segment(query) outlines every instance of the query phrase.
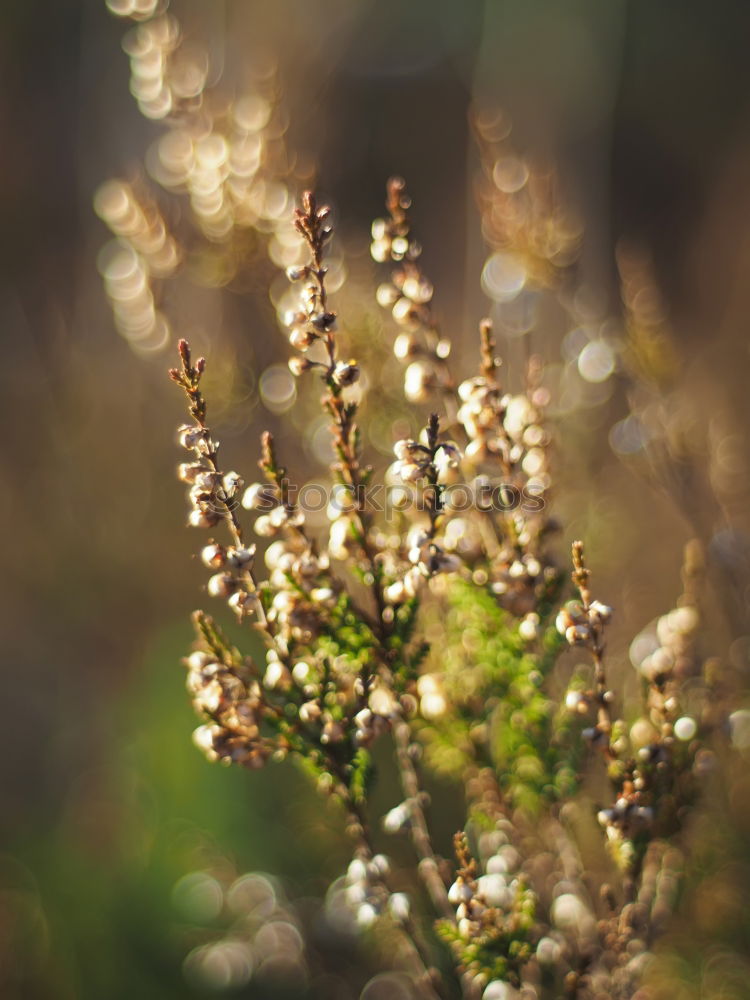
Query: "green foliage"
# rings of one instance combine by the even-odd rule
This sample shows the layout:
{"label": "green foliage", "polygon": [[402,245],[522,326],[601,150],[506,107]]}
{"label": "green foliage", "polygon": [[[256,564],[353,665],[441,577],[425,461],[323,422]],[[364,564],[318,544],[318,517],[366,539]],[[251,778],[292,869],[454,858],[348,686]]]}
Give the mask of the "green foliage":
{"label": "green foliage", "polygon": [[566,642],[550,621],[551,611],[542,619],[540,637],[530,643],[520,636],[516,619],[498,606],[492,594],[457,580],[447,594],[444,622],[446,642],[433,666],[436,671],[441,671],[450,713],[421,727],[421,735],[426,745],[428,762],[438,772],[459,780],[465,768],[474,764],[491,764],[496,770],[502,788],[513,804],[535,812],[543,801],[558,801],[570,795],[576,788],[580,740],[575,739],[577,722],[548,697],[543,685]]}
{"label": "green foliage", "polygon": [[461,921],[457,924],[447,920],[437,921],[436,928],[439,937],[449,945],[460,966],[474,975],[482,975],[486,980],[506,979],[518,985],[520,981],[520,971],[532,954],[532,939],[536,910],[536,895],[519,879],[512,907],[506,912],[490,907],[482,915],[480,930],[465,937],[462,931]]}

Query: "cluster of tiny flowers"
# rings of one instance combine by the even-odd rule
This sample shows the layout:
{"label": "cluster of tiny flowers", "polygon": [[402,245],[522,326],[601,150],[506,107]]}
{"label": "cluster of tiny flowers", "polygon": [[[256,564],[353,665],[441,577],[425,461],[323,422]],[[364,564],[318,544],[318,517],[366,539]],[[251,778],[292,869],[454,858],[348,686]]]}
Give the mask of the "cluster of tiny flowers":
{"label": "cluster of tiny flowers", "polygon": [[460,466],[461,454],[456,444],[450,441],[441,441],[434,450],[421,441],[401,439],[394,446],[394,451],[397,461],[391,468],[391,473],[406,483],[415,483],[426,480],[430,466],[436,471],[436,482],[442,485],[455,481],[454,473]]}
{"label": "cluster of tiny flowers", "polygon": [[503,392],[495,379],[480,375],[464,381],[457,390],[461,403],[458,418],[465,430],[469,443],[466,448],[466,457],[476,462],[495,456],[509,470],[517,470],[523,473],[528,484],[543,490],[549,487],[550,480],[545,449],[549,442],[549,435],[542,423],[544,406],[548,401],[548,391],[540,386],[529,393],[513,394]]}
{"label": "cluster of tiny flowers", "polygon": [[[519,771],[511,748],[480,767],[479,748],[507,707],[508,728],[515,735],[526,704],[544,718],[523,749],[525,768],[543,775],[529,793],[563,797],[575,778],[572,761],[570,783],[547,780],[537,744],[554,745],[539,687],[559,645],[550,624],[559,576],[544,548],[551,525],[543,505],[514,509],[481,502],[464,508],[449,493],[468,479],[477,495],[495,490],[487,468],[500,469],[507,487],[542,500],[550,486],[542,367],[532,358],[524,392],[511,394],[500,387],[490,323],[482,323],[480,373],[459,385],[457,411],[444,422],[433,412],[421,433],[397,440],[385,482],[407,493],[413,507],[392,532],[376,527],[367,492],[373,469],[363,464],[357,425],[359,365],[340,359],[336,315],[328,302],[324,253],[331,239],[330,213],[307,192],[294,222],[310,255],[287,270],[300,289],[299,302],[288,318],[292,373],[317,372],[325,389],[321,404],[332,431],[334,495],[328,505],[329,534],[321,551],[292,496],[269,434],[264,435],[260,465],[265,480],[245,487],[238,473],[221,471],[199,384],[205,362],[192,364],[188,344],[180,342],[181,367],[170,375],[186,392],[193,422],[179,428],[179,443],[192,454],[178,474],[189,489],[190,525],[209,530],[222,522],[232,536],[229,544],[209,538],[201,553],[211,596],[225,600],[241,619],[251,615],[268,647],[263,668],[230,649],[208,618],[197,613],[202,647],[188,658],[188,689],[205,722],[195,740],[210,758],[254,768],[290,753],[305,757],[323,788],[340,797],[358,846],[337,891],[356,926],[364,931],[388,914],[416,947],[408,897],[389,888],[389,861],[372,851],[367,820],[371,743],[391,730],[402,787],[401,801],[379,819],[386,834],[408,833],[420,859],[417,869],[439,918],[434,928],[451,949],[464,994],[491,1000],[526,1000],[564,973],[566,994],[578,989],[623,997],[640,976],[647,938],[641,902],[597,924],[584,886],[561,857],[565,879],[552,890],[555,862],[536,880],[534,847],[558,821],[551,812],[544,830],[530,831],[521,793],[502,776]],[[555,627],[568,644],[589,651],[595,682],[586,690],[575,679],[564,701],[571,714],[592,717],[582,736],[605,760],[612,792],[597,813],[611,851],[637,896],[650,876],[644,857],[660,836],[664,802],[682,815],[685,771],[693,773],[698,721],[680,711],[679,684],[695,672],[696,604],[691,598],[658,620],[633,657],[647,685],[645,717],[628,730],[612,713],[615,699],[605,673],[604,638],[613,610],[591,596],[582,543],[573,544],[573,582],[579,594],[556,615]],[[412,730],[417,712],[436,727],[459,720],[466,703],[454,703],[448,668],[452,651],[439,649],[429,625],[414,637],[423,596],[440,612],[470,581],[484,592],[475,607],[499,626],[468,625],[467,633],[489,632],[486,656],[472,635],[477,662],[497,658],[497,669],[475,694],[465,750],[455,739],[468,801],[485,825],[478,837],[480,864],[470,855],[466,834],[456,835],[457,866],[450,886],[432,846]],[[424,387],[453,392],[435,347],[437,335],[429,307],[432,290],[415,264],[420,249],[410,239],[403,181],[389,185],[389,220],[374,228],[373,256],[399,264],[386,298],[410,340],[404,355],[432,368]],[[256,579],[256,545],[246,544],[239,518],[242,508],[255,514],[254,536],[263,540],[267,579]],[[442,660],[424,667],[428,638]],[[528,885],[532,878],[544,901],[544,917],[538,917],[539,901]],[[563,736],[573,728],[562,718]]]}
{"label": "cluster of tiny flowers", "polygon": [[433,418],[430,425],[422,431],[419,440],[401,439],[394,446],[395,461],[386,473],[386,481],[420,487],[429,518],[427,523],[414,523],[406,534],[404,550],[406,569],[399,578],[385,589],[385,596],[390,603],[397,604],[417,595],[423,584],[436,575],[457,572],[462,568],[462,561],[456,554],[446,550],[445,540],[437,537],[438,522],[443,512],[443,487],[448,483],[454,482],[459,473],[462,456],[458,447],[453,441],[437,441],[437,419]]}
{"label": "cluster of tiny flowers", "polygon": [[[529,641],[536,638],[538,621],[532,618],[541,595],[557,578],[557,572],[544,551],[544,536],[554,527],[545,509],[550,482],[548,451],[550,436],[544,425],[544,409],[549,399],[548,391],[540,384],[542,369],[538,359],[532,358],[528,366],[526,391],[514,395],[503,390],[497,378],[498,367],[491,323],[487,319],[480,325],[482,362],[480,374],[462,382],[457,391],[461,403],[457,418],[468,438],[464,456],[473,468],[496,469],[502,474],[501,500],[509,490],[524,501],[513,509],[489,512],[500,528],[501,545],[487,554],[489,583],[500,604],[516,616],[525,620],[522,635]],[[478,488],[488,488],[482,473],[475,481]]]}
{"label": "cluster of tiny flowers", "polygon": [[573,600],[566,603],[556,616],[556,627],[558,631],[570,645],[589,643],[596,630],[610,621],[612,616],[612,608],[596,600],[586,607],[579,601]]}
{"label": "cluster of tiny flowers", "polygon": [[388,182],[386,206],[389,212],[387,219],[376,219],[372,226],[371,255],[378,264],[390,261],[397,265],[391,275],[391,280],[378,286],[376,295],[379,305],[390,311],[400,331],[393,345],[395,357],[407,365],[404,378],[405,396],[411,402],[425,402],[433,392],[452,394],[453,388],[446,362],[451,348],[450,341],[439,335],[431,307],[434,289],[417,264],[422,248],[412,237],[407,211],[411,204],[402,178],[393,178]]}
{"label": "cluster of tiny flowers", "polygon": [[353,859],[347,870],[344,893],[347,904],[353,912],[357,926],[364,930],[371,927],[379,917],[387,914],[398,923],[403,923],[410,918],[410,900],[404,892],[389,892],[386,881],[390,871],[390,862],[385,854],[377,854],[369,860],[358,858]]}
{"label": "cluster of tiny flowers", "polygon": [[227,764],[235,763],[252,769],[261,768],[275,748],[273,743],[260,736],[260,725],[266,708],[260,686],[250,671],[251,664],[230,668],[209,652],[198,650],[186,658],[187,674],[187,687],[197,712],[211,719],[210,723],[200,726],[194,733],[194,743],[211,760],[218,760]]}
{"label": "cluster of tiny flowers", "polygon": [[[308,264],[288,267],[287,276],[290,281],[303,283],[300,292],[300,305],[298,310],[290,313],[287,317],[290,344],[297,351],[307,353],[312,346],[327,335],[331,335],[336,327],[336,314],[327,308],[324,279],[328,269],[320,262],[324,248],[330,241],[333,231],[329,221],[330,209],[326,206],[319,208],[310,204],[310,218],[306,220],[308,233],[316,242],[317,259]],[[290,369],[297,375],[312,366],[301,363],[303,359],[291,358]]]}
{"label": "cluster of tiny flowers", "polygon": [[[516,998],[518,993],[510,978],[520,981],[517,972],[509,974],[516,960],[527,961],[531,950],[524,946],[526,931],[531,924],[536,906],[536,897],[527,887],[519,873],[521,858],[519,852],[507,842],[505,835],[499,829],[485,835],[484,840],[492,837],[494,850],[487,859],[484,874],[477,875],[477,862],[469,855],[465,835],[457,834],[455,839],[459,864],[455,879],[448,889],[448,900],[455,910],[456,934],[451,943],[465,973],[476,988],[483,988],[482,998]],[[496,976],[488,980],[486,969],[492,961],[492,954],[507,971],[508,978]],[[505,953],[508,943],[515,939],[514,954]]]}
{"label": "cluster of tiny flowers", "polygon": [[214,459],[219,443],[214,442],[209,428],[198,424],[184,424],[177,430],[180,446],[193,453],[193,460],[178,465],[178,478],[189,486],[188,497],[190,508],[188,522],[190,526],[200,528],[211,528],[223,520],[227,506],[236,502],[242,481],[236,472],[231,472],[224,475],[216,469]]}
{"label": "cluster of tiny flowers", "polygon": [[257,514],[253,530],[259,538],[273,539],[265,551],[264,560],[269,573],[268,583],[272,596],[267,613],[268,620],[273,624],[276,638],[289,649],[294,641],[308,643],[319,634],[322,623],[337,600],[337,592],[329,574],[329,561],[327,555],[316,553],[304,530],[305,517],[301,509],[284,501],[281,491],[275,483],[253,483],[244,493],[241,506]]}
{"label": "cluster of tiny flowers", "polygon": [[[579,542],[574,547],[574,579],[581,592],[581,601],[568,602],[558,615],[557,626],[571,644],[582,644],[590,649],[595,663],[597,678],[596,691],[569,690],[565,703],[570,711],[585,714],[594,708],[599,712],[596,725],[582,732],[584,736],[608,758],[615,794],[612,804],[598,811],[597,818],[606,835],[609,848],[620,866],[627,871],[635,860],[634,838],[651,834],[656,822],[660,796],[664,793],[677,800],[683,770],[690,774],[698,726],[694,717],[680,714],[680,683],[696,673],[694,641],[700,618],[695,605],[687,602],[657,620],[653,627],[640,634],[631,646],[631,655],[647,683],[646,715],[636,720],[628,732],[623,720],[611,721],[610,706],[615,697],[605,683],[603,661],[603,630],[611,617],[611,609],[589,597],[587,572]],[[674,753],[679,742],[688,748],[687,755]]]}

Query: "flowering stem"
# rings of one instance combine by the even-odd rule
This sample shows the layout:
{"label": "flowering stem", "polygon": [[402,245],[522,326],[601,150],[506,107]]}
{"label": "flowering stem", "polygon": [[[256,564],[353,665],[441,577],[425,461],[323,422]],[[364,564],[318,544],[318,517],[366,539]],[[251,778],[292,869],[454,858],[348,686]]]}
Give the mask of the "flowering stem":
{"label": "flowering stem", "polygon": [[[324,377],[328,392],[322,402],[331,417],[335,449],[340,461],[335,469],[351,490],[355,506],[354,510],[359,524],[358,539],[370,579],[370,586],[376,608],[378,636],[382,638],[389,631],[383,615],[386,606],[382,591],[382,573],[369,537],[371,517],[366,505],[365,491],[369,470],[363,475],[358,452],[358,429],[354,420],[357,410],[357,403],[347,403],[342,396],[344,383],[335,375],[342,363],[338,355],[334,331],[336,316],[329,308],[325,280],[327,269],[323,262],[323,253],[332,231],[328,223],[329,209],[325,207],[318,209],[314,194],[308,191],[303,194],[303,207],[297,211],[295,225],[309,248],[311,259],[306,272],[314,281],[315,292],[309,311],[313,319],[313,326],[322,328],[320,337],[326,350],[328,362]],[[348,366],[353,373],[357,368],[351,361]]]}
{"label": "flowering stem", "polygon": [[609,737],[612,727],[612,720],[609,705],[609,696],[604,661],[603,629],[600,624],[589,615],[592,599],[589,587],[590,571],[585,565],[584,548],[582,541],[575,541],[572,546],[573,571],[572,579],[579,592],[584,613],[590,619],[590,637],[587,642],[594,664],[596,690],[598,706],[598,724],[600,729],[608,735],[607,750],[608,756],[614,756],[609,743]]}
{"label": "flowering stem", "polygon": [[[218,444],[214,441],[206,422],[207,405],[199,384],[205,368],[205,358],[199,358],[193,367],[190,348],[187,340],[181,339],[178,344],[181,368],[169,370],[170,378],[183,388],[189,401],[189,412],[199,426],[205,433],[205,450],[200,453],[216,476],[222,475],[218,459]],[[237,548],[245,549],[244,532],[236,511],[236,505],[221,488],[216,491],[215,497],[222,508],[223,516]],[[249,592],[255,595],[255,605],[259,624],[267,630],[268,624],[255,577],[251,568],[246,566],[242,574],[242,578]]]}
{"label": "flowering stem", "polygon": [[[398,925],[411,946],[415,963],[419,971],[418,986],[426,1000],[446,1000],[449,996],[444,979],[434,964],[428,946],[412,918],[409,914],[398,921]],[[375,855],[368,822],[362,805],[351,796],[342,779],[337,790],[347,815],[347,830],[358,844],[358,854],[363,860],[371,861]],[[382,885],[388,896],[392,895],[393,889],[387,876],[384,872],[379,877]]]}

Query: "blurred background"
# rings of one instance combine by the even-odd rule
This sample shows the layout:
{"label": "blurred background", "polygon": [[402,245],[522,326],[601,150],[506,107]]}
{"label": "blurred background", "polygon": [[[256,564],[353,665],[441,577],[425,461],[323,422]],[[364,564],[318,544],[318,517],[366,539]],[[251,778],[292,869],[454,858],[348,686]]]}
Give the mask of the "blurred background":
{"label": "blurred background", "polygon": [[[741,688],[748,666],[748,317],[750,313],[750,7],[744,2],[617,0],[410,0],[172,0],[177,25],[139,36],[160,11],[125,0],[4,0],[0,6],[0,330],[3,336],[4,472],[0,484],[5,559],[0,839],[0,994],[9,998],[208,997],[224,991],[247,997],[408,998],[399,976],[377,976],[377,965],[322,908],[327,887],[348,861],[339,815],[326,809],[292,764],[250,774],[210,766],[189,742],[194,721],[179,661],[192,640],[188,614],[205,596],[174,468],[181,401],[165,377],[177,336],[189,336],[224,388],[213,410],[226,456],[252,481],[260,429],[271,427],[303,476],[315,475],[326,455],[306,397],[296,406],[276,313],[284,307],[289,215],[300,185],[313,178],[340,222],[334,260],[340,310],[376,360],[390,341],[371,294],[380,279],[368,256],[370,219],[382,212],[385,180],[394,172],[406,176],[443,329],[453,340],[454,366],[463,376],[475,370],[476,321],[490,309],[508,336],[499,343],[511,373],[531,328],[550,365],[558,402],[559,510],[567,535],[586,537],[601,596],[618,608],[612,655],[626,661],[629,638],[678,596],[682,545],[697,533],[712,556],[715,574],[708,644]],[[747,997],[748,966],[748,783],[739,770],[716,790],[705,817],[702,880],[686,899],[669,966],[672,997]],[[526,324],[512,321],[481,196],[489,177],[504,194],[516,189],[495,166],[511,120],[511,149],[557,175],[556,192],[583,232],[573,294]],[[181,114],[201,117],[204,162],[227,155],[213,137],[233,118],[240,225],[216,209],[215,189],[193,185],[173,122]],[[133,318],[121,289],[145,260],[155,281]],[[253,939],[251,949],[212,948],[239,921]],[[384,456],[391,446],[390,429],[372,421],[369,448]],[[181,57],[154,88],[153,50]],[[380,797],[397,800],[386,753]],[[446,851],[453,820],[447,809],[438,832]],[[262,160],[262,186],[241,187]],[[477,120],[492,153],[476,140]]]}

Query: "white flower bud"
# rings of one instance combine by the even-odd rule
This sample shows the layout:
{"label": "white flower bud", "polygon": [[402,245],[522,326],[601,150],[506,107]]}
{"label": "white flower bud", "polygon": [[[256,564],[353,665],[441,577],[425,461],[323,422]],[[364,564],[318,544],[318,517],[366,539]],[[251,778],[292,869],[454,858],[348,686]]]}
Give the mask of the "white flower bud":
{"label": "white flower bud", "polygon": [[218,568],[224,565],[226,558],[226,552],[225,547],[217,543],[212,543],[203,548],[201,552],[201,557],[203,564],[209,568]]}
{"label": "white flower bud", "polygon": [[392,893],[389,899],[389,911],[394,920],[399,923],[407,921],[410,915],[410,902],[408,896],[402,892]]}
{"label": "white flower bud", "polygon": [[402,581],[397,581],[386,587],[384,591],[385,600],[390,604],[401,604],[406,600],[407,596],[405,585]]}
{"label": "white flower bud", "polygon": [[347,880],[351,883],[362,882],[367,879],[367,867],[365,862],[359,858],[353,858],[347,869]]}
{"label": "white flower bud", "polygon": [[418,447],[417,442],[407,439],[401,439],[394,444],[393,449],[394,454],[399,461],[404,462],[408,462],[412,454]]}
{"label": "white flower bud", "polygon": [[482,995],[482,1000],[517,1000],[521,995],[518,990],[506,981],[500,980],[492,980],[486,987]]}
{"label": "white flower bud", "polygon": [[473,929],[472,921],[467,918],[463,918],[458,923],[458,932],[465,940],[469,940],[472,935]]}
{"label": "white flower bud", "polygon": [[251,594],[244,590],[238,590],[228,598],[228,604],[237,614],[241,618],[246,614],[253,612],[257,609],[258,599],[255,594]]}
{"label": "white flower bud", "polygon": [[425,473],[423,467],[419,465],[409,462],[396,462],[397,472],[404,483],[414,483],[425,477]]}
{"label": "white flower bud", "polygon": [[213,527],[221,521],[221,515],[215,511],[205,507],[195,507],[189,512],[188,521],[189,526],[206,529]]}
{"label": "white flower bud", "polygon": [[268,510],[277,505],[278,503],[274,488],[269,484],[256,482],[247,487],[244,493],[241,503],[244,508],[250,510]]}
{"label": "white flower bud", "polygon": [[178,439],[181,446],[188,450],[191,450],[200,447],[206,440],[208,436],[208,431],[204,428],[197,425],[183,425],[178,430]]}
{"label": "white flower bud", "polygon": [[270,537],[276,534],[278,529],[269,516],[264,514],[258,517],[255,522],[254,529],[255,533],[261,537]]}
{"label": "white flower bud", "polygon": [[566,708],[570,711],[579,711],[581,705],[585,703],[585,699],[583,693],[577,690],[571,689],[566,693],[565,702]]}
{"label": "white flower bud", "polygon": [[540,634],[539,621],[539,616],[534,613],[530,613],[523,618],[519,625],[519,633],[522,639],[529,642],[537,638]]}
{"label": "white flower bud", "polygon": [[298,377],[308,370],[312,367],[312,363],[306,359],[299,357],[293,357],[289,359],[288,364],[289,369],[294,376]]}
{"label": "white flower bud", "polygon": [[306,684],[310,679],[311,673],[309,664],[304,661],[299,661],[294,666],[292,670],[292,676],[295,682],[300,686]]}
{"label": "white flower bud", "polygon": [[284,664],[277,660],[271,660],[267,665],[263,680],[264,687],[272,690],[277,689],[285,690],[290,686],[291,680],[291,675],[288,669]]}
{"label": "white flower bud", "polygon": [[215,725],[203,725],[193,731],[192,738],[194,745],[203,752],[211,759],[215,760],[218,756],[214,748],[214,739],[221,731],[219,727]]}
{"label": "white flower bud", "polygon": [[590,638],[590,629],[584,625],[572,625],[565,630],[565,637],[569,644],[572,645],[585,642]]}
{"label": "white flower bud", "polygon": [[319,704],[314,701],[302,703],[299,710],[299,719],[305,724],[309,724],[318,720],[321,715],[321,709]]}
{"label": "white flower bud", "polygon": [[244,570],[249,569],[253,565],[255,553],[255,545],[249,547],[231,548],[227,550],[226,557],[228,565],[237,570]]}
{"label": "white flower bud", "polygon": [[222,481],[222,487],[225,493],[230,496],[241,488],[243,481],[241,476],[236,471],[230,471],[223,476]]}
{"label": "white flower bud", "polygon": [[460,875],[450,887],[448,891],[448,900],[455,906],[470,901],[473,897],[474,893],[470,887]]}
{"label": "white flower bud", "polygon": [[378,915],[376,909],[372,904],[365,902],[357,909],[357,925],[363,929],[369,928],[375,921]]}
{"label": "white flower bud", "polygon": [[417,361],[411,363],[406,370],[404,378],[404,391],[407,398],[410,402],[424,402],[427,397],[429,388],[433,379],[433,374],[429,366],[425,362]]}
{"label": "white flower bud", "polygon": [[398,335],[393,345],[393,351],[394,355],[397,359],[402,361],[416,353],[417,342],[413,334],[403,333]]}
{"label": "white flower bud", "polygon": [[354,361],[346,362],[341,361],[336,364],[333,373],[333,378],[341,387],[353,385],[359,380],[360,372],[359,366]]}
{"label": "white flower bud", "polygon": [[181,463],[178,467],[178,477],[183,483],[193,484],[197,476],[206,471],[206,467],[199,463]]}
{"label": "white flower bud", "polygon": [[378,853],[372,857],[368,870],[371,875],[380,877],[388,875],[391,869],[390,859],[384,853]]}
{"label": "white flower bud", "polygon": [[231,574],[225,573],[219,573],[214,575],[209,579],[207,588],[210,595],[217,598],[226,598],[232,595],[237,588],[238,584],[236,580]]}
{"label": "white flower bud", "polygon": [[505,878],[499,873],[483,875],[477,880],[478,892],[489,906],[503,908],[507,908],[512,904],[513,898],[512,892],[508,889]]}
{"label": "white flower bud", "polygon": [[393,834],[402,831],[409,821],[409,811],[407,806],[403,802],[401,804],[391,809],[382,819],[382,826],[385,832]]}
{"label": "white flower bud", "polygon": [[600,622],[604,624],[608,623],[611,619],[613,613],[612,608],[596,600],[591,602],[589,609],[589,616],[592,622]]}

